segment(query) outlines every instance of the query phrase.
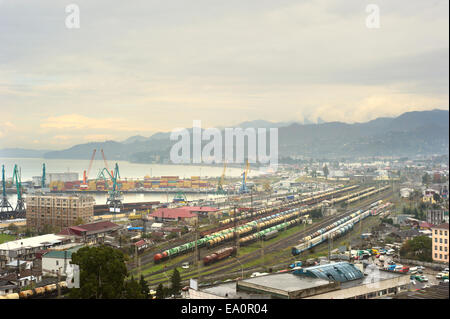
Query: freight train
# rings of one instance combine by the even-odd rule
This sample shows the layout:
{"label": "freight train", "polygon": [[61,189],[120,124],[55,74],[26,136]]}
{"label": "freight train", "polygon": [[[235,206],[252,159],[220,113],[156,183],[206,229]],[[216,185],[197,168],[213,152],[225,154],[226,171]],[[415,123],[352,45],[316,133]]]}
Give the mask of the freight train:
{"label": "freight train", "polygon": [[209,265],[215,262],[219,261],[228,257],[236,254],[236,247],[226,247],[215,252],[210,255],[208,255],[203,258],[203,262],[205,266]]}
{"label": "freight train", "polygon": [[[27,299],[43,297],[54,295],[54,294],[57,290],[58,289],[57,284],[50,284],[48,285],[28,290],[25,290],[18,293],[14,293],[1,296],[0,294],[0,299]],[[67,283],[63,281],[58,283],[62,292],[66,291],[68,289],[67,284]]]}
{"label": "freight train", "polygon": [[391,186],[388,185],[371,191],[363,194],[359,196],[354,197],[344,202],[348,205],[365,198],[373,195],[386,190]]}
{"label": "freight train", "polygon": [[260,209],[254,212],[245,212],[238,216],[225,219],[218,223],[222,226],[232,224],[235,220],[238,221],[252,217],[266,214],[280,210],[286,209],[295,206],[310,205],[315,203],[320,200],[328,198],[339,193],[352,190],[358,187],[358,185],[354,185],[340,189],[331,191],[322,192],[311,197],[284,202],[270,207]]}
{"label": "freight train", "polygon": [[[207,235],[196,242],[194,241],[164,251],[154,255],[154,262],[159,263],[168,259],[194,250],[197,243],[197,248],[206,247],[210,248],[234,238],[235,234],[240,237],[248,235],[255,232],[259,232],[268,228],[297,219],[302,216],[302,220],[307,220],[306,214],[316,209],[320,209],[324,205],[320,203],[311,207],[305,208],[288,208],[294,205],[298,206],[304,203],[314,202],[319,198],[331,196],[341,192],[351,190],[358,186],[354,185],[345,188],[328,192],[302,200],[298,200],[282,205],[282,207],[275,207],[263,209],[255,213],[260,214],[268,212],[278,212],[271,215],[260,218],[235,227],[228,227]],[[286,210],[280,212],[281,208]],[[292,223],[287,225],[292,225]]]}
{"label": "freight train", "polygon": [[292,248],[291,252],[294,256],[299,254],[304,251],[308,250],[324,242],[329,239],[333,239],[343,235],[350,231],[356,223],[370,216],[370,210],[363,212],[362,210],[358,210],[358,211],[338,220],[332,224],[317,231],[310,235],[303,238],[298,245]]}

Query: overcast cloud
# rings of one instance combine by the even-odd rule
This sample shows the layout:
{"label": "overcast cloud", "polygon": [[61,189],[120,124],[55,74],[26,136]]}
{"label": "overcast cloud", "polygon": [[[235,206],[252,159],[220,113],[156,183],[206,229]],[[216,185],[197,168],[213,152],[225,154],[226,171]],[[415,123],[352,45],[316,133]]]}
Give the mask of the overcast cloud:
{"label": "overcast cloud", "polygon": [[[190,127],[195,119],[202,120],[203,126],[227,126],[250,120],[286,121],[321,118],[326,121],[360,122],[383,116],[394,116],[412,110],[448,109],[449,11],[447,0],[383,0],[317,0],[313,1],[263,0],[183,0],[132,0],[72,0],[0,0],[0,148],[15,147],[60,149],[74,144],[109,139],[121,140],[136,134],[148,136],[157,131],[169,131],[177,127]],[[73,2],[80,7],[81,29],[66,29],[65,6]],[[381,15],[381,28],[368,30],[365,23],[368,14],[365,9],[368,3],[378,4]]]}

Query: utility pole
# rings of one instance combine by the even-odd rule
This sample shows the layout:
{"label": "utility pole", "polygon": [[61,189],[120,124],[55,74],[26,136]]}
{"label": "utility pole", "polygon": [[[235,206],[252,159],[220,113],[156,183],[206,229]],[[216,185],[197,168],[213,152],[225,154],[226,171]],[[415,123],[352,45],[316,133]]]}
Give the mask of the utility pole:
{"label": "utility pole", "polygon": [[197,264],[197,284],[199,284],[200,280],[200,255],[198,247],[198,226],[199,222],[197,217],[197,219],[195,229],[195,251],[194,262],[198,263]]}

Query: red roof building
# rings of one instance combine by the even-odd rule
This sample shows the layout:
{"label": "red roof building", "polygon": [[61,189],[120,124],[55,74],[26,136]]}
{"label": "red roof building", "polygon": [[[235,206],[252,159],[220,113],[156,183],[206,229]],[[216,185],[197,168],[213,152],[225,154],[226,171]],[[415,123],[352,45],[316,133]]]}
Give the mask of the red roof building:
{"label": "red roof building", "polygon": [[149,216],[154,218],[159,221],[184,221],[188,223],[194,223],[197,221],[198,217],[197,215],[188,210],[185,207],[181,208],[162,208],[158,209],[151,214]]}
{"label": "red roof building", "polygon": [[431,230],[432,226],[433,227],[435,226],[431,224],[426,222],[420,222],[419,227],[421,229],[426,229]]}
{"label": "red roof building", "polygon": [[92,242],[97,242],[96,239],[105,235],[114,232],[122,227],[118,225],[109,221],[100,221],[100,222],[68,227],[62,230],[58,235],[74,236],[75,238],[87,240]]}

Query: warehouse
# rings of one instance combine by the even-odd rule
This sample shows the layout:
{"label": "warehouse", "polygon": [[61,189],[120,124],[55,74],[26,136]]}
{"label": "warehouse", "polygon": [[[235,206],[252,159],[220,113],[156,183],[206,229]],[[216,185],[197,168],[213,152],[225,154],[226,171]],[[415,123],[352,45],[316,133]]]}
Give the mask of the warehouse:
{"label": "warehouse", "polygon": [[78,242],[91,243],[95,244],[101,242],[106,235],[110,235],[118,230],[122,228],[122,227],[114,223],[107,221],[100,221],[100,222],[68,227],[61,231],[58,235],[69,236],[73,238]]}
{"label": "warehouse", "polygon": [[70,242],[70,239],[63,236],[56,235],[52,234],[48,234],[44,235],[38,236],[12,241],[7,242],[0,245],[0,256],[4,256],[3,257],[7,263],[13,260],[17,260],[17,256],[18,258],[31,260],[35,257],[35,253],[41,250],[56,246],[61,245],[65,243]]}
{"label": "warehouse", "polygon": [[183,221],[189,224],[194,225],[198,219],[197,215],[184,208],[160,208],[148,216],[160,222],[163,221]]}

